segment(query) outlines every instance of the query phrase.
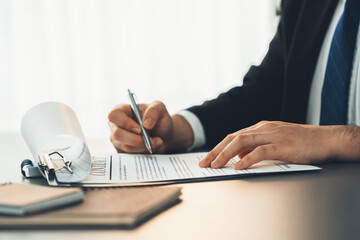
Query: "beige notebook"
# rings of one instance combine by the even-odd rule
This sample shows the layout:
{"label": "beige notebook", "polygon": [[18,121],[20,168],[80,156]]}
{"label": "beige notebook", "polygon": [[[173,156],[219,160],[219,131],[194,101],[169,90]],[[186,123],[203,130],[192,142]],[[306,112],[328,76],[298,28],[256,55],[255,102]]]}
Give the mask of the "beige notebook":
{"label": "beige notebook", "polygon": [[83,192],[81,188],[58,188],[43,186],[29,184],[11,183],[7,183],[5,184],[0,184],[0,214],[17,215],[23,215],[36,212],[42,211],[67,205],[78,202],[82,200],[84,196]]}
{"label": "beige notebook", "polygon": [[157,213],[178,202],[181,194],[181,188],[175,187],[143,187],[139,188],[110,188],[87,190],[85,194],[84,201],[80,204],[66,208],[42,214],[23,217],[12,217],[0,215],[0,228],[38,227],[42,227],[46,226],[55,227],[59,226],[64,227],[115,227],[124,226],[133,227]]}

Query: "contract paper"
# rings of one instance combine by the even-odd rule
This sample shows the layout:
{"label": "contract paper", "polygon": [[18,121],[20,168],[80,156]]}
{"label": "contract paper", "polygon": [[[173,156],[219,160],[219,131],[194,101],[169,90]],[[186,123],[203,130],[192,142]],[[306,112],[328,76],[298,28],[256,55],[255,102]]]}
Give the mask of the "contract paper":
{"label": "contract paper", "polygon": [[263,161],[254,165],[250,168],[245,170],[235,170],[234,165],[239,159],[237,158],[231,159],[227,165],[223,168],[218,169],[206,168],[199,168],[198,163],[206,156],[206,152],[192,153],[164,155],[121,154],[116,154],[105,157],[93,157],[90,173],[86,179],[81,182],[85,185],[90,184],[121,184],[162,182],[193,181],[197,181],[215,178],[256,174],[318,170],[317,166],[290,164],[282,161],[272,160]]}

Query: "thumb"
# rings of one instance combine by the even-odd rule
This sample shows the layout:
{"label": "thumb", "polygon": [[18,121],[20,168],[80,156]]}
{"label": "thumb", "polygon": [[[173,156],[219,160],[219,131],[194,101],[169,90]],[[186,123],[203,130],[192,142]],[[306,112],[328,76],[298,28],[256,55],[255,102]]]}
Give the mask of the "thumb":
{"label": "thumb", "polygon": [[165,105],[161,102],[157,101],[147,106],[143,115],[143,125],[147,130],[151,130],[155,126],[158,121],[167,111]]}

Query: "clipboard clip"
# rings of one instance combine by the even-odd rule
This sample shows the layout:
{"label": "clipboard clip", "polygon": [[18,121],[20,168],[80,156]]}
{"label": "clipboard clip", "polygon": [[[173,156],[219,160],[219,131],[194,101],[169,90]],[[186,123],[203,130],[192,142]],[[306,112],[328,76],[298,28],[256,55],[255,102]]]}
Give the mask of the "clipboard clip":
{"label": "clipboard clip", "polygon": [[[57,151],[56,151],[48,153],[49,152],[41,152],[39,155],[40,163],[39,161],[39,166],[41,166],[49,175],[53,175],[58,170],[64,169],[65,168],[68,172],[72,174],[74,172],[71,168],[71,166],[72,162],[64,157],[62,154]],[[62,165],[58,167],[59,163],[59,159]],[[56,163],[53,162],[56,161]]]}

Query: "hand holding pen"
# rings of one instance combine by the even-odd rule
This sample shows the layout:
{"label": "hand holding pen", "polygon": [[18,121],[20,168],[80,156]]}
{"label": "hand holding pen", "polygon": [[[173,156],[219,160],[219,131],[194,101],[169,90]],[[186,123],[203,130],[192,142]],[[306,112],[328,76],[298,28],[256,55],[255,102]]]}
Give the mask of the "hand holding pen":
{"label": "hand holding pen", "polygon": [[140,113],[140,124],[132,107],[128,104],[121,104],[115,107],[109,114],[109,125],[111,132],[111,141],[118,152],[137,153],[149,153],[146,143],[145,137],[142,133],[141,123],[148,137],[151,148],[153,153],[162,153],[174,150],[186,149],[192,145],[193,137],[191,128],[184,118],[176,114],[171,116],[162,102],[156,101],[150,104],[136,104]]}

